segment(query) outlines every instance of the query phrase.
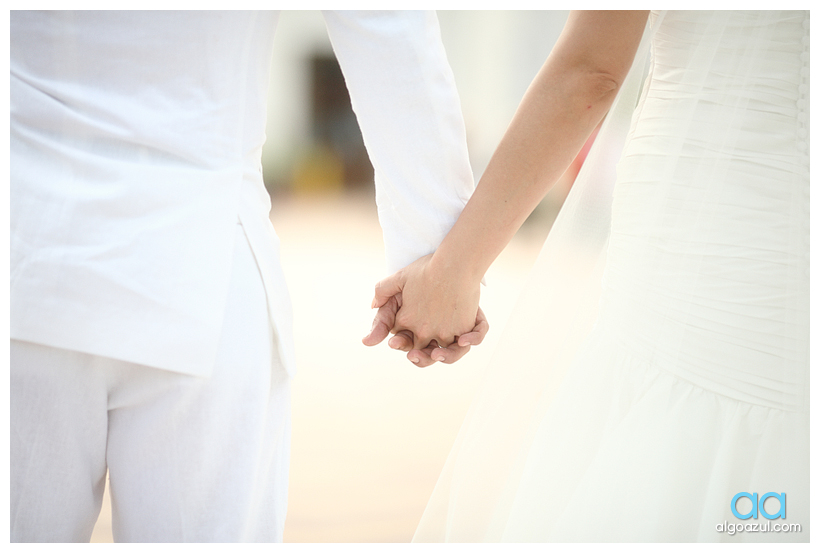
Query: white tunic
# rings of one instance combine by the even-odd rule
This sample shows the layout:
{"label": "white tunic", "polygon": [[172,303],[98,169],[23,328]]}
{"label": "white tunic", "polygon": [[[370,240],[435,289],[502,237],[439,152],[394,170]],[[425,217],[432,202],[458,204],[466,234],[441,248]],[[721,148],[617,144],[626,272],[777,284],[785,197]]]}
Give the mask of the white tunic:
{"label": "white tunic", "polygon": [[[207,376],[213,366],[225,309],[237,219],[242,223],[265,283],[269,310],[285,367],[294,372],[290,303],[279,261],[278,240],[269,221],[270,200],[263,185],[260,157],[263,146],[269,65],[278,12],[183,12],[12,12],[10,37],[11,167],[11,337],[193,375]],[[452,225],[473,188],[459,103],[434,14],[423,12],[331,12],[324,15],[375,170],[378,203],[390,269],[397,269],[432,251]]]}

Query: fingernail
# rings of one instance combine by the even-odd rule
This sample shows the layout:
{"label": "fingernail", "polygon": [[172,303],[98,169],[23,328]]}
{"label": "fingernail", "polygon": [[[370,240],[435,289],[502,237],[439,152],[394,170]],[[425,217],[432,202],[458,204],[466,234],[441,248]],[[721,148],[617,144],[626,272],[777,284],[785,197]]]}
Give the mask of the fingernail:
{"label": "fingernail", "polygon": [[371,303],[371,309],[375,308],[376,306],[376,299],[374,298]]}
{"label": "fingernail", "polygon": [[463,344],[463,346],[468,346],[472,345],[471,342],[467,341],[466,340]]}
{"label": "fingernail", "polygon": [[397,349],[397,342],[395,338],[391,338],[388,342],[388,346],[393,349]]}
{"label": "fingernail", "polygon": [[415,357],[411,357],[410,360],[412,362],[415,364],[417,364],[419,363],[419,359]]}

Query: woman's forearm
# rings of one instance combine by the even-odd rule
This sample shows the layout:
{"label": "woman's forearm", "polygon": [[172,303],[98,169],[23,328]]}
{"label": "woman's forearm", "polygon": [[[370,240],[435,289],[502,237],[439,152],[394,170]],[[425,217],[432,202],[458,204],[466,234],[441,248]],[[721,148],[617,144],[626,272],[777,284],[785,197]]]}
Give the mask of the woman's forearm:
{"label": "woman's forearm", "polygon": [[647,12],[573,12],[558,43],[529,88],[467,206],[430,261],[430,270],[444,274],[456,270],[466,282],[478,282],[524,221],[566,169],[611,105],[630,67],[646,22]]}
{"label": "woman's forearm", "polygon": [[420,259],[377,285],[375,306],[381,306],[393,295],[400,297],[393,332],[408,330],[414,335],[414,349],[425,348],[433,339],[440,345],[448,345],[475,327],[480,292],[479,283],[487,269],[556,180],[561,176],[609,108],[631,65],[646,23],[647,12],[573,12],[548,59],[532,83],[466,207],[435,253]]}

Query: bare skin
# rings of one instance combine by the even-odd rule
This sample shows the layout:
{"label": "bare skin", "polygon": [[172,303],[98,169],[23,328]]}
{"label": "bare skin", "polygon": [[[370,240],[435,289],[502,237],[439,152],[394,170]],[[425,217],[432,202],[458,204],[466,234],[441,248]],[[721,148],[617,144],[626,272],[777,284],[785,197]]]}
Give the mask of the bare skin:
{"label": "bare skin", "polygon": [[[400,330],[388,341],[388,345],[393,349],[409,352],[408,359],[420,367],[426,367],[438,361],[449,364],[459,360],[470,351],[471,346],[481,344],[489,329],[489,325],[483,311],[478,307],[475,321],[475,325],[471,331],[460,336],[457,340],[445,347],[440,347],[437,341],[431,341],[426,347],[419,349],[413,349],[413,333],[408,330]],[[396,315],[402,305],[402,294],[401,292],[389,297],[387,301],[379,307],[370,332],[361,341],[368,346],[376,345],[385,339],[391,332],[395,325]],[[374,299],[373,307],[376,307]]]}
{"label": "bare skin", "polygon": [[[648,18],[647,11],[577,11],[571,13],[557,44],[530,86],[471,198],[455,224],[434,253],[420,259],[377,284],[373,306],[381,308],[373,330],[364,340],[365,345],[376,345],[390,332],[397,334],[389,342],[390,347],[407,351],[409,360],[453,362],[465,354],[465,344],[474,344],[486,334],[486,321],[479,309],[480,282],[488,268],[555,182],[559,179],[610,107],[630,68]],[[447,343],[449,348],[430,347]]]}

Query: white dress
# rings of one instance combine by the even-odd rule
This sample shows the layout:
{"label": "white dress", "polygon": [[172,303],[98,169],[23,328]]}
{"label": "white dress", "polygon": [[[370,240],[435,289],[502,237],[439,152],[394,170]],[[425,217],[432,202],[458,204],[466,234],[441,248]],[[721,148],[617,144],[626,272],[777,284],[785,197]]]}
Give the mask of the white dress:
{"label": "white dress", "polygon": [[[618,165],[613,195],[573,189],[567,215],[558,221],[534,270],[534,277],[497,352],[486,387],[476,399],[416,533],[417,541],[809,541],[808,327],[809,315],[808,12],[653,12],[650,71]],[[786,514],[740,518],[731,511],[734,497],[740,494],[786,494],[764,502],[766,515]],[[601,151],[576,186],[595,188],[595,171],[613,162]],[[751,500],[741,496],[734,507],[743,517],[753,509]],[[596,213],[610,212],[612,218],[603,222],[610,234],[601,238]],[[572,260],[575,273],[562,271]]]}

